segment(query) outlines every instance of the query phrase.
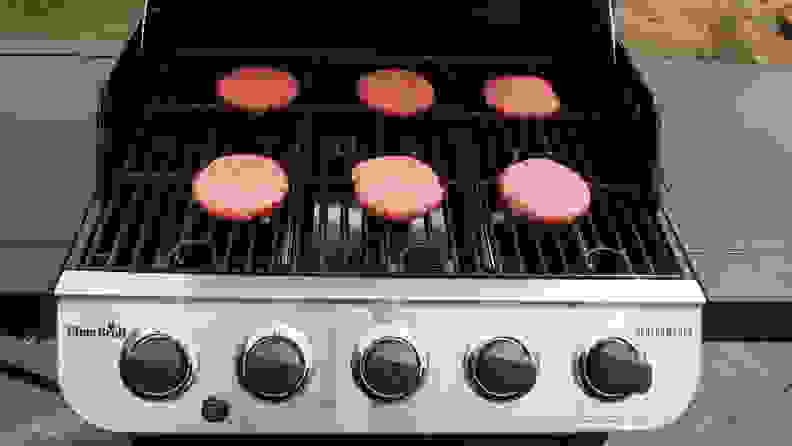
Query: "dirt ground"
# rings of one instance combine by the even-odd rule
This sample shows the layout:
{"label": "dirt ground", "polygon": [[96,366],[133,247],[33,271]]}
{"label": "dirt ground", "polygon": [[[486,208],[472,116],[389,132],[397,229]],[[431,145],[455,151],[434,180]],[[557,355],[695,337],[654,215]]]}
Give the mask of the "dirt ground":
{"label": "dirt ground", "polygon": [[626,45],[642,54],[662,56],[697,56],[712,57],[723,56],[732,63],[792,64],[792,40],[786,40],[779,32],[781,20],[792,22],[792,0],[622,0],[620,8],[623,36]]}

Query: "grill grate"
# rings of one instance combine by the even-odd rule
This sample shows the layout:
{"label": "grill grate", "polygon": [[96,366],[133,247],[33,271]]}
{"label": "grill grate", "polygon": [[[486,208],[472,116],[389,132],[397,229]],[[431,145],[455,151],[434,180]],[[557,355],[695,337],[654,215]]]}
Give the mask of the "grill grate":
{"label": "grill grate", "polygon": [[[114,128],[104,147],[102,166],[110,171],[100,190],[96,222],[86,228],[72,268],[145,272],[264,274],[356,274],[462,276],[588,276],[677,277],[683,273],[680,261],[671,249],[670,234],[662,225],[656,206],[627,185],[644,186],[612,162],[612,152],[596,137],[607,121],[575,119],[574,106],[555,120],[508,122],[435,111],[430,119],[385,119],[356,107],[348,113],[325,113],[308,105],[296,111],[259,114],[230,112],[217,105],[144,104],[145,122]],[[284,205],[269,218],[240,223],[211,218],[191,198],[190,184],[194,174],[213,159],[231,153],[255,153],[279,159],[288,172],[291,189]],[[592,212],[572,225],[529,224],[500,210],[492,178],[510,163],[529,157],[549,155],[574,168],[593,183],[594,191]],[[411,154],[428,162],[448,183],[448,194],[441,208],[409,225],[390,223],[366,215],[353,198],[349,175],[354,162],[371,157],[394,153]],[[262,129],[277,129],[272,136],[261,135]],[[646,182],[644,169],[632,169]],[[617,179],[622,188],[608,181]]]}
{"label": "grill grate", "polygon": [[[656,212],[649,209],[643,209],[636,203],[616,198],[619,194],[602,190],[594,190],[592,207],[590,213],[579,218],[572,225],[548,225],[524,222],[501,211],[486,196],[483,200],[485,209],[493,211],[493,220],[486,233],[491,239],[495,260],[494,271],[501,273],[556,274],[591,274],[676,275],[682,272],[668,242],[666,232],[662,227]],[[601,256],[618,259],[619,268],[591,267],[592,259]]]}
{"label": "grill grate", "polygon": [[359,208],[352,198],[351,184],[343,185],[308,185],[303,189],[304,213],[308,218],[303,219],[299,232],[305,241],[300,270],[325,272],[358,271],[401,273],[416,270],[416,261],[437,272],[452,273],[459,270],[459,260],[456,255],[454,236],[449,230],[453,212],[447,203],[429,214],[408,224],[386,222],[376,217],[368,216],[365,210]]}
{"label": "grill grate", "polygon": [[[571,225],[545,225],[529,223],[508,215],[489,200],[492,185],[484,184],[468,189],[451,185],[442,207],[410,224],[389,223],[367,215],[351,198],[351,185],[323,184],[296,185],[282,208],[269,217],[246,222],[232,222],[210,217],[191,200],[188,188],[178,190],[173,184],[135,183],[120,186],[101,205],[96,224],[92,225],[85,248],[79,256],[79,268],[141,272],[225,273],[248,274],[292,273],[307,274],[368,273],[389,275],[412,274],[447,276],[467,275],[592,276],[622,275],[658,277],[680,275],[681,269],[658,218],[651,210],[629,205],[602,191],[596,192],[592,212]],[[600,262],[600,269],[591,269],[592,258],[603,252],[615,258]]]}

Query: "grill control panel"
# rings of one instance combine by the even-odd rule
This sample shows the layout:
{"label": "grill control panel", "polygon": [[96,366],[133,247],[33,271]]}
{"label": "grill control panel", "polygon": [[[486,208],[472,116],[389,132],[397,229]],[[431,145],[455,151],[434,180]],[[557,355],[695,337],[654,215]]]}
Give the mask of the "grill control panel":
{"label": "grill control panel", "polygon": [[[650,429],[674,422],[685,411],[697,386],[700,369],[700,311],[698,306],[461,304],[336,304],[300,302],[197,302],[177,304],[153,300],[102,300],[71,297],[60,302],[60,377],[67,402],[90,423],[112,430],[142,432],[201,433],[271,433],[324,432],[413,433],[508,432],[531,433]],[[100,326],[110,320],[129,333],[125,338],[68,336],[66,326]],[[686,336],[647,336],[646,328],[672,324],[687,329],[675,331]]]}

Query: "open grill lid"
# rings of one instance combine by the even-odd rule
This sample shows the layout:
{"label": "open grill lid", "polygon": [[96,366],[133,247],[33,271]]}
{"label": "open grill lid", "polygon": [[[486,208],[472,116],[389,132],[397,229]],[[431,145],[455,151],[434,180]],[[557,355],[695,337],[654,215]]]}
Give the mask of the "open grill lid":
{"label": "open grill lid", "polygon": [[379,54],[486,55],[504,54],[519,55],[548,55],[577,60],[606,61],[613,56],[614,37],[613,12],[610,0],[590,0],[570,5],[563,2],[524,2],[517,0],[493,0],[486,2],[457,2],[406,0],[387,6],[374,8],[370,2],[356,1],[332,2],[272,2],[254,7],[246,2],[217,6],[198,6],[162,0],[147,0],[143,23],[143,48],[157,52],[168,52],[175,48],[234,48],[238,49],[291,48],[378,48]]}

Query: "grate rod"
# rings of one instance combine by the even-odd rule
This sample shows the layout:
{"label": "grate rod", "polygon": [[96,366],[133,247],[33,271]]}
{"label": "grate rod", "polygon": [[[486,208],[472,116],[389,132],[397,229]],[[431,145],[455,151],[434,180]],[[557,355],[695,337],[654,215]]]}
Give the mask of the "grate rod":
{"label": "grate rod", "polygon": [[633,215],[630,215],[629,220],[630,227],[633,234],[638,242],[640,250],[645,260],[651,274],[655,273],[654,261],[652,257],[647,250],[645,242],[641,236],[633,217]]}
{"label": "grate rod", "polygon": [[116,209],[113,199],[109,199],[106,206],[101,206],[100,216],[99,218],[100,222],[94,232],[89,245],[89,250],[87,258],[92,262],[97,255],[103,241],[105,228],[107,227],[112,216],[113,211]]}
{"label": "grate rod", "polygon": [[547,260],[545,256],[544,251],[541,245],[541,240],[537,239],[534,242],[539,259],[543,269],[542,273],[550,273],[550,266],[547,262]]}
{"label": "grate rod", "polygon": [[343,205],[339,205],[340,215],[340,232],[341,240],[345,242],[351,240],[351,228],[349,214],[350,211],[348,207]]}
{"label": "grate rod", "polygon": [[[150,211],[158,201],[152,197],[152,199],[144,202],[142,206],[145,210],[139,224],[140,230],[137,242],[131,258],[131,265],[137,267],[142,264],[141,254],[148,239],[152,236],[151,232],[156,224],[153,220],[157,217],[154,217],[155,213]],[[149,188],[152,194],[155,192]]]}
{"label": "grate rod", "polygon": [[111,252],[105,266],[109,266],[114,265],[117,261],[121,251],[121,242],[127,240],[131,224],[127,222],[133,219],[126,219],[129,215],[139,203],[139,190],[135,189],[132,196],[130,205],[124,209],[127,212],[122,212],[121,230],[117,237],[115,238]]}
{"label": "grate rod", "polygon": [[388,254],[391,247],[391,241],[392,234],[391,229],[389,225],[381,225],[383,232],[382,242],[380,245],[381,247],[379,255],[380,259],[380,264],[384,265],[388,265]]}
{"label": "grate rod", "polygon": [[234,224],[228,232],[226,240],[227,244],[221,263],[223,272],[230,272],[231,266],[231,261],[233,253],[234,244],[237,239],[239,239],[238,235],[239,227],[241,225]]}
{"label": "grate rod", "polygon": [[560,238],[554,235],[551,235],[552,240],[553,239],[555,247],[558,249],[559,258],[563,264],[564,270],[567,273],[571,271],[570,264],[567,259],[567,257],[565,253],[564,244],[560,239]]}
{"label": "grate rod", "polygon": [[577,243],[580,249],[580,253],[581,257],[585,256],[588,251],[588,246],[584,236],[580,221],[576,221],[573,225],[573,231],[574,231]]}
{"label": "grate rod", "polygon": [[493,250],[490,237],[488,233],[488,225],[485,224],[480,227],[479,235],[482,245],[482,250],[484,266],[487,271],[496,271],[496,263],[494,257]]}
{"label": "grate rod", "polygon": [[520,236],[518,234],[516,225],[513,223],[503,223],[508,229],[509,233],[512,235],[515,252],[516,257],[519,259],[519,268],[521,273],[526,272],[527,268],[525,261],[526,260],[522,252]]}
{"label": "grate rod", "polygon": [[461,268],[457,250],[456,232],[450,229],[455,227],[452,218],[452,212],[449,206],[444,203],[442,209],[446,231],[448,235],[449,251],[452,260],[453,270],[455,272],[459,272]]}
{"label": "grate rod", "polygon": [[[279,232],[271,231],[270,254],[271,252],[269,265],[267,265],[268,270],[271,271],[275,265],[280,265],[287,264],[288,259],[289,235],[289,221],[287,220],[282,226],[284,230]],[[278,244],[280,241],[280,250]]]}
{"label": "grate rod", "polygon": [[259,224],[252,224],[248,226],[248,238],[249,242],[248,244],[247,255],[244,267],[244,271],[247,273],[253,273],[255,270],[255,248],[258,242],[257,231]]}

